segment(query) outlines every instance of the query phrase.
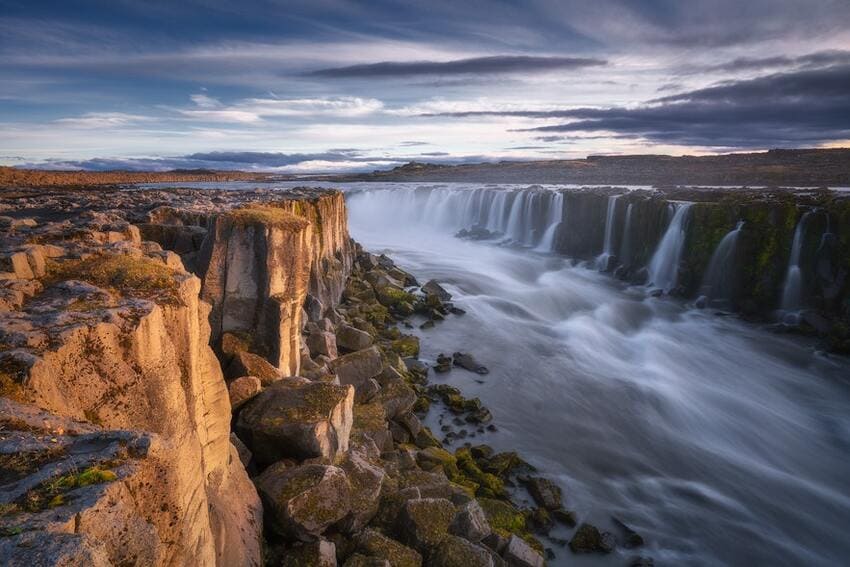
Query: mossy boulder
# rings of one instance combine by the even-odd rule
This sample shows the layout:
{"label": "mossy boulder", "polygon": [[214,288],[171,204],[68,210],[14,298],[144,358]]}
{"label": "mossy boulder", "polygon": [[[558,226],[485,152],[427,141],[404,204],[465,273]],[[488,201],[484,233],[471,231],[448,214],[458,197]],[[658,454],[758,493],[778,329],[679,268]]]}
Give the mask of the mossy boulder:
{"label": "mossy boulder", "polygon": [[403,358],[414,357],[418,357],[420,350],[420,342],[418,337],[410,335],[407,335],[395,340],[390,344],[393,351]]}
{"label": "mossy boulder", "polygon": [[455,519],[450,527],[450,533],[464,538],[473,542],[479,542],[491,534],[492,530],[486,515],[479,502],[475,500],[471,500],[459,508]]}
{"label": "mossy boulder", "polygon": [[394,567],[422,567],[422,557],[419,552],[392,539],[373,529],[365,529],[357,541],[357,548],[359,552],[367,556],[388,561]]}
{"label": "mossy boulder", "polygon": [[507,494],[505,488],[504,483],[499,477],[481,470],[475,461],[469,449],[464,447],[457,450],[455,454],[457,465],[462,475],[478,485],[477,495],[489,498],[503,498]]}
{"label": "mossy boulder", "polygon": [[289,380],[283,380],[267,388],[248,402],[239,413],[236,424],[236,432],[250,448],[259,464],[269,464],[285,458],[304,459],[318,457],[333,459],[336,454],[347,450],[353,421],[354,388],[350,386],[341,386],[320,382],[297,383],[291,384]]}
{"label": "mossy boulder", "polygon": [[525,480],[526,487],[538,505],[551,511],[561,508],[562,500],[562,493],[560,487],[550,480],[540,477],[531,477]]}
{"label": "mossy boulder", "polygon": [[459,476],[460,472],[457,465],[457,461],[454,455],[440,447],[428,447],[417,452],[417,461],[422,468],[426,470],[432,470],[436,467],[441,467],[444,472],[449,479],[454,479]]}
{"label": "mossy boulder", "polygon": [[427,553],[447,536],[449,527],[454,519],[456,511],[454,506],[449,500],[441,498],[424,498],[417,500],[410,500],[406,502],[400,515],[399,532],[405,542],[412,547],[423,553]]}
{"label": "mossy boulder", "polygon": [[493,567],[494,562],[490,552],[486,549],[467,540],[453,535],[448,535],[439,543],[431,554],[428,563],[429,567]]}
{"label": "mossy boulder", "polygon": [[335,544],[329,540],[320,539],[315,541],[294,546],[285,552],[281,563],[281,567],[336,567],[337,565]]}
{"label": "mossy boulder", "polygon": [[352,489],[351,496],[351,512],[344,527],[347,532],[354,533],[361,531],[377,513],[384,480],[386,476],[385,470],[378,465],[378,448],[371,444],[371,451],[364,444],[350,449],[339,463],[339,467],[345,472]]}
{"label": "mossy boulder", "polygon": [[269,527],[276,533],[284,537],[292,537],[307,541],[312,541],[329,527],[343,518],[351,511],[351,487],[343,470],[334,466],[312,464],[290,467],[284,462],[278,462],[267,469],[257,478],[256,483],[270,522]]}

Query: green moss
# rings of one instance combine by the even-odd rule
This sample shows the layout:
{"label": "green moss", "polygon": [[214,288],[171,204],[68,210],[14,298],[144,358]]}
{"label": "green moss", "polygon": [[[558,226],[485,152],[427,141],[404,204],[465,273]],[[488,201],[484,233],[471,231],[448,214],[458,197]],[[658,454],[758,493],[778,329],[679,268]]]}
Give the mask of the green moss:
{"label": "green moss", "polygon": [[418,337],[412,336],[405,336],[396,340],[392,341],[391,346],[392,350],[400,356],[404,358],[418,356],[420,351],[420,345]]}
{"label": "green moss", "polygon": [[301,217],[291,213],[280,207],[269,205],[250,204],[236,209],[235,209],[226,214],[227,218],[240,225],[246,225],[257,224],[265,226],[271,226],[294,231],[302,230],[310,223]]}
{"label": "green moss", "polygon": [[179,282],[174,278],[176,271],[150,258],[119,255],[103,254],[80,260],[73,260],[60,263],[51,262],[48,267],[47,283],[54,283],[67,280],[81,280],[97,286],[113,290],[123,295],[132,295],[169,303],[179,302]]}
{"label": "green moss", "polygon": [[112,482],[117,480],[117,475],[101,465],[94,465],[81,472],[69,474],[56,478],[42,484],[29,492],[16,503],[20,508],[29,512],[38,512],[65,504],[67,500],[67,494],[75,489],[97,484]]}
{"label": "green moss", "polygon": [[358,548],[368,556],[389,561],[390,565],[401,567],[420,567],[422,563],[422,559],[419,553],[412,549],[398,542],[387,537],[372,529],[367,529],[359,539]]}
{"label": "green moss", "polygon": [[469,449],[464,447],[457,450],[455,454],[459,471],[464,477],[478,485],[477,494],[479,496],[491,498],[503,498],[507,496],[504,483],[501,479],[494,475],[483,471],[474,460]]}
{"label": "green moss", "polygon": [[379,402],[375,402],[368,404],[358,404],[354,405],[353,429],[357,431],[372,431],[380,429],[384,429],[387,427],[386,418],[386,414],[383,405]]}

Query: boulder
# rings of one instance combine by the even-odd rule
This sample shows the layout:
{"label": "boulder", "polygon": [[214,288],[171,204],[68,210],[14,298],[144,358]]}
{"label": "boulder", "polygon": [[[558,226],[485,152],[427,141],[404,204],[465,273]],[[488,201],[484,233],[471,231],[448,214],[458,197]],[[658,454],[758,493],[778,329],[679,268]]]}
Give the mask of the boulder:
{"label": "boulder", "polygon": [[270,520],[270,529],[284,537],[292,537],[306,541],[313,541],[329,527],[343,518],[351,511],[351,488],[344,471],[338,467],[318,464],[310,464],[290,467],[284,462],[279,462],[266,469],[255,481]]}
{"label": "boulder", "polygon": [[491,527],[484,512],[479,503],[475,500],[471,500],[464,505],[459,509],[455,518],[449,529],[450,533],[464,538],[472,542],[478,543],[485,538],[491,533]]}
{"label": "boulder", "polygon": [[284,380],[267,388],[247,403],[237,417],[236,430],[242,440],[251,448],[257,461],[264,465],[286,458],[304,459],[318,457],[333,459],[336,454],[347,451],[353,416],[354,389],[350,386],[340,386],[323,382],[299,382]]}
{"label": "boulder", "polygon": [[630,527],[618,518],[612,518],[615,525],[619,527],[623,534],[624,538],[624,546],[627,548],[633,548],[642,546],[644,543],[643,537]]}
{"label": "boulder", "polygon": [[254,376],[242,376],[230,382],[228,386],[228,390],[231,406],[234,410],[239,407],[262,391],[262,385],[260,379]]}
{"label": "boulder", "polygon": [[392,372],[385,372],[377,378],[382,387],[378,399],[383,406],[388,419],[394,419],[410,412],[417,401],[417,394],[398,373],[388,368]]}
{"label": "boulder", "polygon": [[357,548],[360,552],[367,556],[387,561],[394,567],[421,567],[422,563],[422,556],[416,551],[388,537],[373,529],[365,529],[358,539]]}
{"label": "boulder", "polygon": [[533,549],[527,542],[515,535],[512,535],[503,553],[503,557],[508,566],[513,567],[543,567],[545,563],[543,556]]}
{"label": "boulder", "polygon": [[335,373],[342,385],[352,385],[356,388],[360,388],[368,380],[375,377],[382,372],[382,361],[380,352],[377,347],[371,347],[341,356],[333,361],[330,366],[330,370]]}
{"label": "boulder", "polygon": [[343,325],[336,331],[336,342],[338,347],[347,351],[357,351],[365,349],[372,345],[373,339],[371,335],[352,326],[348,325]]}
{"label": "boulder", "polygon": [[244,351],[240,351],[235,353],[226,373],[228,377],[234,378],[242,376],[254,376],[258,378],[264,386],[269,385],[279,380],[282,376],[281,372],[265,359],[258,355]]}
{"label": "boulder", "polygon": [[477,361],[474,356],[468,353],[458,352],[453,353],[453,361],[455,366],[459,366],[469,371],[484,375],[489,373],[488,369]]}
{"label": "boulder", "polygon": [[616,544],[616,541],[612,541],[613,535],[607,532],[603,534],[594,526],[587,523],[583,523],[577,529],[569,543],[570,549],[575,553],[589,553],[598,551],[608,553],[612,551]]}
{"label": "boulder", "polygon": [[438,283],[433,279],[425,283],[421,288],[422,292],[428,295],[436,296],[440,301],[444,302],[451,301],[452,295],[448,292]]}
{"label": "boulder", "polygon": [[494,567],[494,559],[488,550],[465,539],[452,535],[448,535],[440,542],[431,554],[427,566],[432,567]]}
{"label": "boulder", "polygon": [[336,552],[336,548],[333,542],[324,539],[320,539],[315,541],[301,544],[286,551],[281,562],[281,567],[337,567]]}
{"label": "boulder", "polygon": [[435,371],[439,373],[443,373],[447,372],[451,370],[453,364],[453,360],[451,356],[447,356],[441,353],[437,356],[436,363],[434,367]]}
{"label": "boulder", "polygon": [[315,357],[321,355],[327,356],[332,359],[337,357],[337,347],[336,336],[330,332],[318,330],[310,333],[307,337],[306,342],[310,352],[311,356]]}
{"label": "boulder", "polygon": [[370,455],[366,447],[360,446],[350,449],[338,466],[345,471],[352,489],[351,504],[351,514],[346,524],[346,531],[353,533],[361,531],[377,513],[382,489],[386,473],[378,464],[378,450],[374,443],[370,442],[374,454]]}
{"label": "boulder", "polygon": [[419,551],[427,554],[429,550],[438,544],[448,533],[449,527],[454,519],[455,513],[454,505],[448,500],[443,498],[423,498],[418,500],[409,500],[405,504],[400,515],[399,530],[404,541]]}
{"label": "boulder", "polygon": [[562,496],[561,489],[554,483],[547,479],[539,477],[529,477],[525,483],[528,490],[538,505],[550,511],[560,509],[562,505]]}

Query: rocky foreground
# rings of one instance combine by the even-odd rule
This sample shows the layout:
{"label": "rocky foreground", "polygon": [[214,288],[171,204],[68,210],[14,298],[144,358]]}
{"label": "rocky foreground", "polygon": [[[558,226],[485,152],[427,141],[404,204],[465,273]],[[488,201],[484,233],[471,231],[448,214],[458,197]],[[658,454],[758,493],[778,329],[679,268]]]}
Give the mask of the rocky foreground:
{"label": "rocky foreground", "polygon": [[[386,257],[366,253],[349,239],[344,199],[340,192],[299,189],[288,192],[250,191],[19,190],[3,194],[0,228],[0,561],[5,565],[335,565],[540,566],[551,552],[545,545],[568,544],[545,536],[556,522],[575,527],[576,515],[563,508],[561,488],[539,476],[518,455],[467,444],[451,452],[442,443],[493,427],[489,410],[450,386],[428,383],[429,367],[418,360],[419,339],[402,331],[415,316],[426,327],[462,313],[437,281],[421,284]],[[573,552],[611,552],[619,538],[582,523],[568,543]],[[482,374],[488,371],[468,352],[439,358],[437,372],[456,366]],[[442,441],[420,421],[429,410],[446,413]],[[636,548],[643,540],[623,524],[618,545]],[[537,506],[523,510],[512,500],[518,490],[527,490]],[[637,557],[633,564],[650,565],[650,559]]]}

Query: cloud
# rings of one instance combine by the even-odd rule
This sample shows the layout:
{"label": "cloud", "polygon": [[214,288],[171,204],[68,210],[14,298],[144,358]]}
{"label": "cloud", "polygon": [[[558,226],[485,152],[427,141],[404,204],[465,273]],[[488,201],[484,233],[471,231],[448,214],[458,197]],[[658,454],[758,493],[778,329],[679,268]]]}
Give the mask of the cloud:
{"label": "cloud", "polygon": [[176,109],[183,116],[199,120],[244,123],[257,123],[269,118],[323,117],[346,118],[360,117],[375,113],[383,109],[383,103],[379,100],[372,98],[349,97],[284,99],[274,98],[251,98],[240,100],[226,106],[206,95],[192,95],[191,99],[200,108]]}
{"label": "cloud", "polygon": [[845,65],[850,64],[850,51],[840,50],[826,50],[798,56],[791,56],[779,55],[767,57],[740,57],[722,63],[693,67],[686,72],[691,73],[718,72],[727,73],[733,73],[751,71],[761,71],[770,69],[791,68],[821,68],[836,65]]}
{"label": "cloud", "polygon": [[592,58],[558,57],[546,57],[519,55],[500,55],[494,56],[469,58],[446,61],[411,61],[407,62],[389,61],[321,69],[308,73],[312,76],[328,78],[387,78],[430,75],[480,75],[547,72],[561,70],[574,70],[589,67],[607,65],[605,60]]}
{"label": "cloud", "polygon": [[149,117],[138,115],[115,112],[90,112],[77,117],[62,118],[54,121],[54,123],[72,127],[91,129],[110,128],[122,127],[152,120]]}
{"label": "cloud", "polygon": [[555,110],[481,111],[445,113],[439,115],[464,118],[483,116],[501,116],[546,119],[568,119],[568,122],[529,128],[524,131],[559,133],[602,133],[608,137],[639,137],[659,143],[728,148],[755,148],[830,142],[850,138],[850,65],[775,74],[753,79],[727,82],[715,86],[658,98],[636,107],[580,108]]}

